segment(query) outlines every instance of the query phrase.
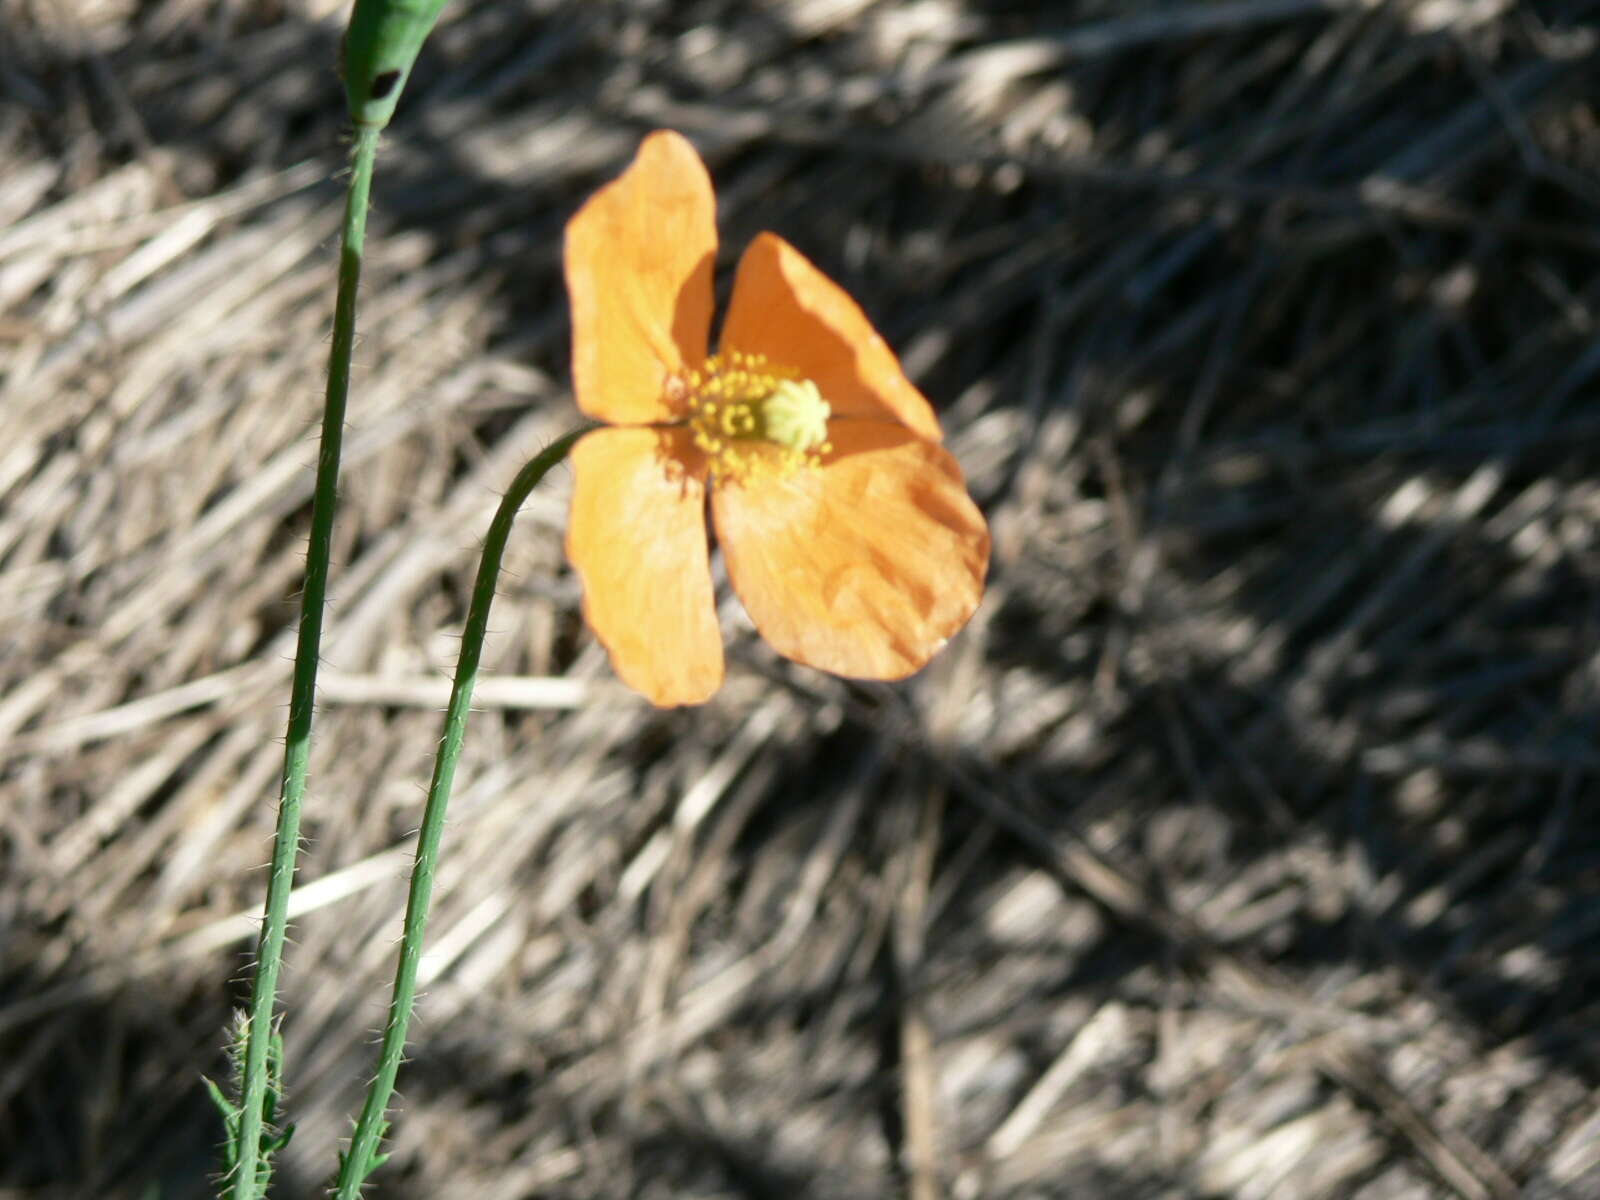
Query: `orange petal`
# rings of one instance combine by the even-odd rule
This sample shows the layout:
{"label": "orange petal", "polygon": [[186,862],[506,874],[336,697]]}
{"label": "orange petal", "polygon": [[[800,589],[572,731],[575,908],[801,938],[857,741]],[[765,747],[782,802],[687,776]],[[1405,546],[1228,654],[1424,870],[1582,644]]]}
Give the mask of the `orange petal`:
{"label": "orange petal", "polygon": [[565,268],[572,314],[574,386],[579,407],[591,417],[619,424],[641,424],[669,419],[674,413],[664,386],[671,375],[706,358],[713,301],[712,275],[717,244],[714,195],[705,166],[689,142],[675,132],[663,131],[648,136],[624,174],[592,196],[566,225]]}
{"label": "orange petal", "polygon": [[585,618],[609,652],[616,673],[630,686],[661,707],[704,702],[716,691],[723,677],[723,655],[709,569],[704,504],[704,469],[686,428],[665,429],[602,429],[583,436],[571,454],[575,476],[566,551],[582,582]]}
{"label": "orange petal", "polygon": [[924,439],[940,440],[939,422],[927,400],[905,376],[897,359],[853,299],[792,246],[773,233],[762,233],[750,244],[740,260],[730,307],[721,338],[721,349],[763,354],[774,363],[792,367],[816,383],[835,415],[897,420]]}
{"label": "orange petal", "polygon": [[897,680],[921,668],[970,617],[981,597],[991,540],[983,517],[968,495],[959,468],[951,454],[894,423],[837,419],[828,425],[832,448],[820,468],[802,469],[787,478],[756,479],[744,485],[719,483],[713,490],[713,517],[733,585],[758,630],[780,653],[802,663],[848,677]]}

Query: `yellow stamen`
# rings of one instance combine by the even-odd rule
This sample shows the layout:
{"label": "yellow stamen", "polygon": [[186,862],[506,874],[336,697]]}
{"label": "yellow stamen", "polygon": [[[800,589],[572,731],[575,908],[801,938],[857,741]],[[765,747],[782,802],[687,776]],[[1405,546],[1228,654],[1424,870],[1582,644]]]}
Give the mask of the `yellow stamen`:
{"label": "yellow stamen", "polygon": [[710,458],[712,471],[719,479],[742,483],[768,476],[786,477],[802,467],[814,467],[831,448],[826,439],[830,409],[814,382],[799,378],[794,371],[771,363],[763,356],[732,352],[713,356],[681,381],[695,445]]}

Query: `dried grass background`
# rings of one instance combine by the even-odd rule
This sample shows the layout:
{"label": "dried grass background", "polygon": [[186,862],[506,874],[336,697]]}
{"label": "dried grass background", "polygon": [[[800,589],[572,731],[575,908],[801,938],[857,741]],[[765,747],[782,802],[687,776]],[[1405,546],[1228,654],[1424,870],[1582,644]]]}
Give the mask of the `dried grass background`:
{"label": "dried grass background", "polygon": [[[719,186],[726,266],[756,230],[779,229],[858,295],[935,402],[997,537],[990,593],[978,617],[922,677],[902,686],[849,685],[776,660],[729,597],[730,683],[704,710],[661,714],[619,689],[581,621],[560,546],[566,479],[534,498],[518,526],[453,812],[393,1161],[370,1190],[384,1197],[1234,1198],[1238,1200],[1600,1198],[1600,749],[1600,173],[1595,2],[1255,0],[766,0],[455,2],[421,62],[380,160],[303,870],[284,1000],[294,1141],[281,1160],[277,1196],[318,1196],[373,1060],[414,830],[480,537],[501,488],[534,448],[572,424],[558,234],[568,214],[657,125],[681,128],[704,150]],[[326,0],[3,0],[0,29],[0,1191],[6,1198],[205,1196],[220,1131],[198,1077],[218,1073],[264,887],[329,320],[345,127],[333,63],[343,8]]]}

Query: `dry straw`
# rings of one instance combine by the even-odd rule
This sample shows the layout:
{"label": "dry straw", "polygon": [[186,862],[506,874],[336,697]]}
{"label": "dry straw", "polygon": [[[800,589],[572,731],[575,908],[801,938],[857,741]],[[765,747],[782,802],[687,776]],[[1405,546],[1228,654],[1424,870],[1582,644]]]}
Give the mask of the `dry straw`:
{"label": "dry straw", "polygon": [[[1594,564],[1599,560],[1594,3],[907,3],[792,0],[621,5],[532,0],[448,6],[383,145],[342,480],[301,865],[281,993],[294,1141],[274,1155],[274,1195],[318,1197],[372,1074],[421,800],[484,528],[516,471],[571,423],[560,225],[658,127],[683,130],[712,167],[728,247],[774,228],[853,290],[929,395],[995,534],[994,576],[974,624],[909,685],[849,686],[782,662],[716,578],[728,678],[696,714],[661,714],[617,684],[560,556],[571,472],[556,471],[527,503],[509,550],[434,898],[394,1157],[369,1191],[450,1200],[748,1195],[1039,1198],[1550,1199],[1598,1195]],[[150,4],[9,4],[0,20],[0,1104],[0,1189],[67,1196],[214,1196],[219,1126],[197,1077],[225,1075],[218,1042],[257,934],[304,560],[346,142],[329,5],[156,0]]]}

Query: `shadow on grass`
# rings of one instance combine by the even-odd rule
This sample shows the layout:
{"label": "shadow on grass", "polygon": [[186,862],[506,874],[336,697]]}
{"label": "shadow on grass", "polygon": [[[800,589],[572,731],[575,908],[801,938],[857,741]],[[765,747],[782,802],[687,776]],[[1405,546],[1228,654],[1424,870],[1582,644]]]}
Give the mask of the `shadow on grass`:
{"label": "shadow on grass", "polygon": [[[963,431],[995,412],[1018,418],[980,497],[1002,510],[1052,420],[1079,429],[1060,461],[1034,463],[1064,479],[1056,503],[1097,506],[1129,527],[1082,559],[1040,506],[1021,553],[999,563],[979,696],[1002,724],[1006,679],[1026,675],[1061,711],[1018,740],[971,734],[952,752],[923,748],[918,690],[849,689],[845,729],[787,744],[785,770],[732,848],[728,877],[744,882],[787,836],[825,818],[831,789],[867,758],[885,756],[884,794],[950,787],[934,878],[956,869],[928,935],[931,981],[1032,958],[1029,981],[941,1017],[945,1034],[1016,1030],[1026,1069],[994,1090],[1015,1099],[1057,1052],[1051,1016],[1112,997],[1143,1004],[1194,967],[1195,946],[1163,914],[1192,911],[1217,944],[1316,989],[1341,976],[1397,975],[1385,997],[1424,997],[1485,1051],[1519,1040],[1542,1066],[1600,1086],[1592,933],[1600,923],[1594,753],[1595,546],[1574,503],[1600,466],[1600,427],[1587,413],[1593,252],[1561,240],[1596,214],[1554,168],[1506,179],[1508,130],[1461,72],[1429,66],[1450,47],[1374,12],[1372,42],[1404,42],[1419,104],[1402,119],[1383,89],[1336,112],[1272,110],[1285,96],[1243,81],[1204,118],[1234,130],[1264,103],[1250,151],[1176,120],[1185,48],[1143,49],[1149,122],[1183,145],[1195,172],[1135,169],[1141,128],[1117,99],[1124,54],[1083,63],[1070,80],[1104,144],[1126,151],[1116,171],[1032,144],[1007,158],[990,146],[960,170],[969,129],[935,105],[901,136],[890,88],[876,122],[841,103],[751,100],[744,80],[814,64],[827,49],[762,20],[723,33],[745,64],[722,93],[681,45],[698,21],[661,16],[652,55],[623,56],[612,20],[568,7],[479,6],[424,55],[379,166],[373,264],[382,271],[384,235],[419,229],[493,285],[500,339],[560,318],[559,233],[567,213],[623,162],[653,111],[692,117],[723,185],[725,262],[759,228],[779,228],[855,291]],[[86,55],[18,35],[5,63],[24,138],[66,159],[91,135],[101,162],[170,150],[174,200],[313,158],[336,172],[342,116],[333,27],[241,23],[225,31],[184,28]],[[193,1076],[217,1069],[214,1041],[185,1036],[187,1004],[154,991],[72,1009],[45,1026],[57,1085],[26,1089],[7,1126],[9,1187],[93,1187],[130,1179],[127,1159],[96,1154],[122,1103],[142,1108],[155,1140],[139,1169],[169,1197],[204,1193],[216,1123]],[[623,1117],[621,1099],[558,1095],[543,1102],[556,1128],[569,1099],[626,1148],[634,1174],[743,1196],[873,1194],[860,1176],[783,1158],[728,1114],[675,1108]],[[901,993],[880,951],[860,981],[751,997],[719,1033],[776,1021],[803,1035],[848,993],[848,1030],[873,1061],[850,1104],[878,1118],[861,1135],[898,1160]],[[989,928],[997,891],[1089,843],[1127,879],[1142,910],[1013,941]],[[473,1037],[419,1045],[410,1088],[513,1114],[523,1079],[482,1082]],[[865,878],[888,870],[905,815],[892,803],[867,812],[850,860]],[[1595,85],[1531,60],[1506,69],[1504,95],[1530,121],[1542,96]],[[1429,206],[1366,204],[1372,179],[1422,188]],[[1108,1198],[1151,1194],[1155,1179],[1108,1175],[1080,1185]],[[1408,150],[1427,117],[1443,141],[1432,164]],[[990,797],[1026,817],[1035,837],[995,824]],[[28,994],[32,964],[8,968],[10,995]],[[509,417],[486,415],[478,433],[491,441]],[[314,1182],[284,1177],[280,1194],[309,1194]],[[1272,62],[1272,30],[1251,51]]]}

